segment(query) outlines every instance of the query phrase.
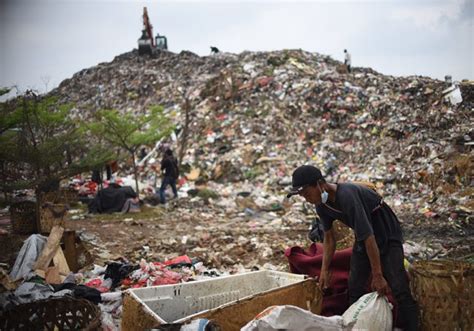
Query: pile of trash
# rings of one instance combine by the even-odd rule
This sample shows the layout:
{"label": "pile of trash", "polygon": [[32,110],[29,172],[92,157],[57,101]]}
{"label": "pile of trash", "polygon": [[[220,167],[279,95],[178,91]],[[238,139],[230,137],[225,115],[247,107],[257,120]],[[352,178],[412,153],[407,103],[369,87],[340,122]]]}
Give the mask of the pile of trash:
{"label": "pile of trash", "polygon": [[161,262],[147,262],[144,258],[138,263],[133,263],[124,258],[106,262],[104,266],[95,265],[91,268],[86,266],[79,272],[71,271],[59,244],[64,229],[55,226],[48,237],[36,234],[32,235],[26,239],[21,249],[10,273],[1,266],[0,284],[5,288],[0,294],[0,310],[6,311],[20,305],[45,299],[67,296],[79,299],[85,299],[99,305],[101,312],[102,325],[104,329],[113,330],[120,329],[120,325],[122,310],[122,291],[127,289],[180,283],[217,277],[229,274],[215,269],[208,269],[203,263],[196,259],[191,259],[185,255]]}
{"label": "pile of trash", "polygon": [[[45,297],[64,295],[89,298],[100,304],[103,324],[111,329],[119,327],[122,305],[122,290],[184,282],[257,269],[288,270],[284,249],[294,246],[308,246],[308,232],[315,217],[314,208],[298,199],[285,199],[292,172],[297,166],[310,163],[321,168],[328,181],[370,181],[399,216],[409,240],[404,246],[408,264],[417,259],[429,259],[448,256],[454,248],[472,259],[473,235],[473,116],[470,89],[459,91],[458,86],[421,76],[399,77],[385,76],[369,68],[354,68],[351,74],[338,71],[341,63],[321,54],[294,49],[268,52],[219,53],[205,58],[185,51],[178,54],[162,51],[153,56],[140,56],[134,51],[117,56],[113,61],[80,71],[51,92],[74,106],[72,116],[88,120],[100,108],[114,108],[122,112],[145,113],[151,105],[161,105],[178,127],[169,145],[178,152],[182,148],[183,132],[188,130],[178,187],[178,199],[169,201],[165,206],[152,207],[153,217],[120,216],[121,224],[102,222],[80,209],[69,209],[68,227],[78,231],[92,223],[96,231],[110,232],[109,242],[88,231],[80,231],[82,241],[88,245],[96,259],[94,269],[77,273],[68,273],[58,248],[62,233],[54,236],[54,250],[42,261],[40,248],[26,260],[15,263],[9,279],[2,269],[2,285],[10,291],[2,294],[2,303],[18,304]],[[153,167],[160,154],[156,153],[140,162],[139,187],[141,196],[152,197],[160,179]],[[70,182],[86,201],[97,193],[98,185],[80,176]],[[135,187],[134,179],[125,164],[115,176],[116,183]],[[46,248],[51,236],[32,239]],[[344,231],[338,234],[339,243],[351,242]]]}
{"label": "pile of trash", "polygon": [[[355,68],[352,74],[338,73],[339,62],[320,54],[297,50],[284,50],[268,52],[221,53],[203,58],[186,51],[180,53],[160,52],[155,57],[141,57],[134,51],[117,56],[113,61],[82,70],[63,82],[52,93],[59,95],[63,101],[74,103],[74,116],[89,118],[94,110],[102,107],[115,108],[123,112],[145,113],[149,106],[157,104],[165,107],[165,112],[177,123],[179,132],[183,131],[186,99],[190,105],[190,132],[183,163],[190,170],[185,177],[202,182],[227,184],[227,188],[237,183],[249,184],[255,190],[266,191],[281,203],[283,192],[290,182],[290,175],[295,166],[310,163],[320,167],[331,181],[362,180],[374,182],[378,190],[400,215],[418,227],[430,229],[436,224],[437,231],[458,236],[472,234],[472,169],[473,113],[467,102],[452,101],[448,96],[452,91],[447,83],[422,76],[398,77],[382,75],[369,68]],[[148,170],[145,162],[143,177],[147,176]],[[261,199],[262,195],[254,195],[253,199]]]}

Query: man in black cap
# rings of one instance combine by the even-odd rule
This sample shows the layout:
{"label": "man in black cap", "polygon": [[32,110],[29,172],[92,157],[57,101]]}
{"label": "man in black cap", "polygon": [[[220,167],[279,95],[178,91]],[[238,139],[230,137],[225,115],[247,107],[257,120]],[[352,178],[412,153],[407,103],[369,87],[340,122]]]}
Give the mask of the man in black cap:
{"label": "man in black cap", "polygon": [[331,260],[335,251],[335,237],[332,228],[333,221],[337,219],[353,229],[356,241],[354,245],[351,260],[349,283],[349,303],[353,303],[365,293],[369,276],[372,275],[371,288],[381,294],[387,294],[390,288],[398,304],[399,318],[405,330],[416,330],[418,325],[418,307],[410,292],[407,276],[404,267],[404,256],[402,242],[402,233],[398,219],[392,210],[375,191],[367,187],[350,183],[340,183],[336,184],[326,182],[320,170],[313,166],[305,165],[297,168],[292,175],[292,191],[286,196],[301,195],[306,201],[315,205],[324,229],[324,251],[319,284],[323,291],[330,287],[329,270]]}

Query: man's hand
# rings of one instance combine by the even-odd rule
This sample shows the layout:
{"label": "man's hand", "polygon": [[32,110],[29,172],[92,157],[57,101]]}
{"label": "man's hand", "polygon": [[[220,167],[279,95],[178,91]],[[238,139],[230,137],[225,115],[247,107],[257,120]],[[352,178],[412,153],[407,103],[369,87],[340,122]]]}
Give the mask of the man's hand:
{"label": "man's hand", "polygon": [[319,279],[319,287],[323,292],[327,290],[329,288],[330,280],[330,276],[328,271],[323,271],[322,269]]}
{"label": "man's hand", "polygon": [[332,229],[330,229],[324,232],[323,253],[323,257],[320,276],[319,281],[319,286],[322,291],[326,293],[329,288],[330,282],[330,276],[328,271],[333,256],[335,251],[335,242],[334,233]]}
{"label": "man's hand", "polygon": [[372,281],[371,285],[372,289],[377,291],[380,295],[387,295],[389,291],[389,287],[383,275],[380,260],[380,254],[375,239],[374,235],[370,235],[365,241],[366,250],[368,255],[371,266],[372,272]]}
{"label": "man's hand", "polygon": [[376,275],[372,275],[372,282],[371,284],[372,290],[376,290],[380,295],[387,295],[390,289],[384,277],[380,274],[374,274]]}

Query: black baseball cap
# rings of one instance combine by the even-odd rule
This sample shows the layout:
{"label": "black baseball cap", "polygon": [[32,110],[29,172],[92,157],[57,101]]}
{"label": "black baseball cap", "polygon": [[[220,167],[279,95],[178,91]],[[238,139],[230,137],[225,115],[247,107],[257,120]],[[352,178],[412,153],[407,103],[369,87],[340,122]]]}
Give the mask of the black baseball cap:
{"label": "black baseball cap", "polygon": [[287,198],[290,198],[291,196],[299,194],[304,187],[312,184],[316,184],[319,180],[324,179],[320,170],[314,166],[308,165],[304,165],[299,167],[293,172],[292,177],[292,187],[290,191],[287,195]]}

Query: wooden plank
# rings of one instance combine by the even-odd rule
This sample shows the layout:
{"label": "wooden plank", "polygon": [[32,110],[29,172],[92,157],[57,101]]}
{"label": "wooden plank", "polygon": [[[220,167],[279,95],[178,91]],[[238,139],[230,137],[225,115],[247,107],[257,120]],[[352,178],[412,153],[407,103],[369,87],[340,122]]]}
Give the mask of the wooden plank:
{"label": "wooden plank", "polygon": [[59,248],[56,251],[56,253],[53,258],[53,262],[55,266],[57,266],[59,270],[59,274],[67,276],[70,272],[70,270],[67,262],[61,247],[57,247]]}
{"label": "wooden plank", "polygon": [[46,271],[51,261],[55,255],[60,243],[64,230],[64,228],[59,226],[54,226],[51,231],[46,243],[45,247],[41,253],[34,267],[35,270],[40,269]]}
{"label": "wooden plank", "polygon": [[52,267],[47,268],[46,272],[46,276],[45,279],[48,284],[59,284],[61,283],[61,279],[59,273],[59,268],[56,266]]}
{"label": "wooden plank", "polygon": [[63,237],[65,248],[64,252],[67,263],[69,267],[73,272],[77,272],[78,270],[77,256],[76,241],[76,236],[75,231],[69,231],[69,230],[64,232]]}

